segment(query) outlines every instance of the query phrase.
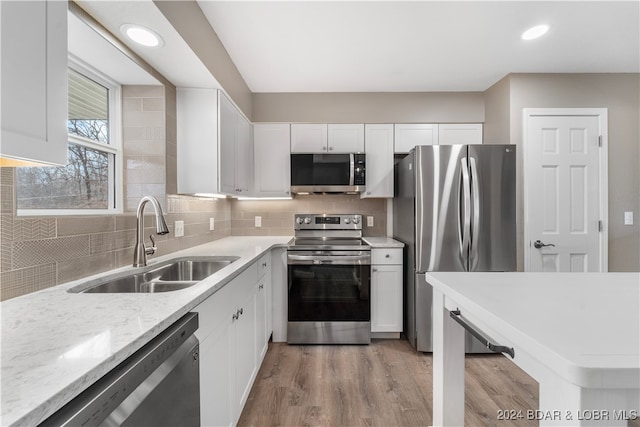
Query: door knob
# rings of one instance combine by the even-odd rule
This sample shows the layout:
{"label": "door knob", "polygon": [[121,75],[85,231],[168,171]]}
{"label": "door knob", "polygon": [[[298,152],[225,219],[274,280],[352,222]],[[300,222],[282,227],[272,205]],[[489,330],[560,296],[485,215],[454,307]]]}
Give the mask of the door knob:
{"label": "door knob", "polygon": [[541,240],[536,240],[533,244],[536,249],[539,249],[545,247],[555,247],[555,244],[546,244],[540,241]]}

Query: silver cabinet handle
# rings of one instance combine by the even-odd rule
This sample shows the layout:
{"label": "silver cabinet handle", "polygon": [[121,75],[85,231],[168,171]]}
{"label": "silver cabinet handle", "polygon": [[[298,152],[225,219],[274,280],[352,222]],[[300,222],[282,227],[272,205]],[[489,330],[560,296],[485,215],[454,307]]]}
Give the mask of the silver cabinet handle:
{"label": "silver cabinet handle", "polygon": [[263,289],[264,288],[264,284],[260,284],[259,287],[259,289]]}
{"label": "silver cabinet handle", "polygon": [[386,258],[390,258],[390,254],[386,254],[385,257]]}
{"label": "silver cabinet handle", "polygon": [[373,273],[374,272],[377,272],[379,270],[376,268],[372,268]]}
{"label": "silver cabinet handle", "polygon": [[487,348],[492,351],[496,353],[504,353],[509,355],[513,360],[515,353],[513,347],[508,347],[500,345],[495,345],[487,338],[482,334],[478,331],[476,327],[466,321],[461,317],[461,313],[459,309],[450,312],[450,317],[452,318],[482,343]]}
{"label": "silver cabinet handle", "polygon": [[265,261],[263,264],[262,262],[262,267],[267,267],[267,263]]}

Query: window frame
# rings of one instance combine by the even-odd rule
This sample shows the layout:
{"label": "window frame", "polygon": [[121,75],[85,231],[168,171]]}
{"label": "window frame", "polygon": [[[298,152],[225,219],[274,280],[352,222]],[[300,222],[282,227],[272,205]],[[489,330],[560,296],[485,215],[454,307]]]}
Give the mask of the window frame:
{"label": "window frame", "polygon": [[[55,209],[51,208],[27,209],[16,209],[16,216],[51,216],[110,215],[123,213],[124,187],[124,152],[122,142],[122,89],[121,85],[73,55],[68,55],[68,67],[87,78],[92,80],[108,89],[109,133],[109,144],[102,143],[93,141],[87,138],[67,133],[67,144],[72,143],[113,155],[109,163],[116,163],[109,170],[108,180],[110,184],[108,204],[108,209],[83,209],[75,208]],[[16,207],[17,205],[17,187],[16,189]]]}

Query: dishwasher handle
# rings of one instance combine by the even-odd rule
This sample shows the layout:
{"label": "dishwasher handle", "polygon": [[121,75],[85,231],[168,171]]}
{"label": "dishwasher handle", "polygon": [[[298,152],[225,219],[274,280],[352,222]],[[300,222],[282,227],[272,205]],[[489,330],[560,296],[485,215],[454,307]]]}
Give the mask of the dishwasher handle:
{"label": "dishwasher handle", "polygon": [[472,335],[476,338],[487,348],[492,351],[496,353],[502,353],[507,354],[513,359],[515,355],[514,348],[501,345],[494,344],[487,338],[481,333],[480,333],[476,327],[467,321],[462,318],[460,310],[450,311],[450,317],[454,319],[458,323],[466,330]]}

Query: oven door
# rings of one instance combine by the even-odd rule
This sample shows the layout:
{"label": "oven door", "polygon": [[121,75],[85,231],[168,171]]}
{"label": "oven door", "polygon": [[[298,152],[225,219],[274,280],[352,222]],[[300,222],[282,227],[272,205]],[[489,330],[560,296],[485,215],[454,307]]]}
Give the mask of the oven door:
{"label": "oven door", "polygon": [[370,300],[370,251],[288,251],[288,343],[346,343],[357,344],[370,342],[370,319],[371,315]]}

